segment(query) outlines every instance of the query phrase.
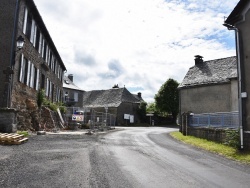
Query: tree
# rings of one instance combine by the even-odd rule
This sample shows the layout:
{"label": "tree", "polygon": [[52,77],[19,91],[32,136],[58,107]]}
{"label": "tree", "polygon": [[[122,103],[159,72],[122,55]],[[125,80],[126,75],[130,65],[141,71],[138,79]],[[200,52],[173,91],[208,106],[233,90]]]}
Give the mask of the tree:
{"label": "tree", "polygon": [[147,113],[151,113],[158,114],[159,112],[159,111],[156,107],[156,103],[154,102],[150,102],[152,103],[148,103],[147,106],[146,111]]}
{"label": "tree", "polygon": [[137,110],[137,113],[141,121],[142,122],[144,122],[142,123],[146,122],[146,109],[147,103],[143,101],[141,102],[140,103],[140,104]]}
{"label": "tree", "polygon": [[157,94],[156,93],[155,98],[156,108],[161,112],[171,113],[173,117],[173,121],[175,122],[179,111],[179,97],[177,88],[179,84],[176,80],[169,78],[161,87]]}

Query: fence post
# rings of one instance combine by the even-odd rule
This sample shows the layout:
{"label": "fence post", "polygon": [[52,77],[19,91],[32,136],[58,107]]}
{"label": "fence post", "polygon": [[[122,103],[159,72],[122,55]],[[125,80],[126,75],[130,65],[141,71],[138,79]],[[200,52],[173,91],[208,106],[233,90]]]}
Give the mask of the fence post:
{"label": "fence post", "polygon": [[208,113],[208,127],[210,127],[210,115]]}
{"label": "fence post", "polygon": [[225,114],[222,114],[222,119],[221,122],[222,120],[221,124],[223,128],[224,126],[224,118]]}

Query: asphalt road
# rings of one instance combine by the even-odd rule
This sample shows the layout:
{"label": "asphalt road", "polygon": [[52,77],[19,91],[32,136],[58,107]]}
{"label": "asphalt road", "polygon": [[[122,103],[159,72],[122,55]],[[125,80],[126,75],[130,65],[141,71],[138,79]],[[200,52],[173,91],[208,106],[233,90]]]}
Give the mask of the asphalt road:
{"label": "asphalt road", "polygon": [[73,188],[78,187],[109,187],[114,188],[127,187],[150,187],[154,188],[169,187],[223,187],[232,188],[249,187],[250,183],[250,166],[240,164],[217,155],[206,152],[181,143],[171,138],[167,133],[177,129],[156,127],[149,127],[147,128],[120,128],[115,131],[105,134],[91,135],[51,135],[39,136],[35,135],[30,137],[27,143],[17,146],[0,146],[0,187],[8,188],[11,187],[29,188],[36,187],[58,187],[62,188],[67,187]]}

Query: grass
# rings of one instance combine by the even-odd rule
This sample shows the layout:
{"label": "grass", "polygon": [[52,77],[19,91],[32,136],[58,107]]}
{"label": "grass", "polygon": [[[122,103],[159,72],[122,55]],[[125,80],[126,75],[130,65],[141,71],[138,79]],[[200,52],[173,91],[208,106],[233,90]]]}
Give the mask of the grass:
{"label": "grass", "polygon": [[246,152],[240,151],[237,149],[229,146],[204,139],[199,138],[192,136],[185,136],[181,134],[183,133],[177,132],[171,132],[170,135],[174,138],[183,142],[197,147],[214,153],[224,156],[230,159],[231,159],[244,163],[250,164],[250,152]]}
{"label": "grass", "polygon": [[28,131],[17,131],[17,134],[22,135],[25,137],[28,137],[29,135]]}

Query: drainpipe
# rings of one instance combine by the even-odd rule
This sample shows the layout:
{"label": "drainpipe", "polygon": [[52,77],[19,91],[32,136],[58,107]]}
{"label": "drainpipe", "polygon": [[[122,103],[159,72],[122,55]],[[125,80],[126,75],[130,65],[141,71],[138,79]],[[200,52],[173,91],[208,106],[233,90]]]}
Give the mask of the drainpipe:
{"label": "drainpipe", "polygon": [[235,27],[229,24],[226,23],[222,24],[228,28],[228,30],[233,30],[235,31],[236,43],[237,62],[238,70],[238,92],[239,97],[238,101],[239,115],[239,120],[240,138],[240,149],[244,149],[243,138],[243,134],[242,111],[242,83],[241,68],[241,64],[240,47],[239,36],[239,32],[238,28]]}

